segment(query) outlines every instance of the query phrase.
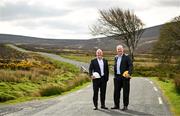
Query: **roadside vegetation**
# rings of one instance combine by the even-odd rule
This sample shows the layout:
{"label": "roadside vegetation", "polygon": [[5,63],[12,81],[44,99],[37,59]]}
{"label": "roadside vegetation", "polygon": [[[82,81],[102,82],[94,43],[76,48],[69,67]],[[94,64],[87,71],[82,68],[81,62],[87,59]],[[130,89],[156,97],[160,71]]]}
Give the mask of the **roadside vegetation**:
{"label": "roadside vegetation", "polygon": [[160,35],[159,39],[155,45],[154,46],[153,52],[153,56],[158,59],[159,59],[160,63],[159,67],[160,71],[158,71],[158,74],[163,74],[159,76],[158,75],[158,80],[156,81],[160,86],[162,89],[164,94],[167,98],[171,106],[171,110],[174,114],[175,116],[179,116],[180,114],[180,71],[180,28],[180,16],[174,17],[171,21],[164,24],[160,31]]}
{"label": "roadside vegetation", "polygon": [[180,95],[179,91],[176,90],[174,84],[173,80],[167,79],[169,80],[163,81],[162,81],[157,78],[151,78],[161,89],[163,93],[163,94],[168,102],[169,106],[170,106],[170,110],[171,110],[174,116],[179,116],[180,114],[180,109],[179,111],[180,107]]}
{"label": "roadside vegetation", "polygon": [[24,53],[17,51],[2,44],[0,44],[0,98],[0,102],[6,102],[12,100],[20,101],[23,99],[34,99],[45,96],[49,96],[62,94],[63,92],[68,91],[77,86],[89,81],[89,79],[87,75],[80,72],[78,68],[73,65],[69,64],[42,57],[36,54],[31,53],[31,54]]}

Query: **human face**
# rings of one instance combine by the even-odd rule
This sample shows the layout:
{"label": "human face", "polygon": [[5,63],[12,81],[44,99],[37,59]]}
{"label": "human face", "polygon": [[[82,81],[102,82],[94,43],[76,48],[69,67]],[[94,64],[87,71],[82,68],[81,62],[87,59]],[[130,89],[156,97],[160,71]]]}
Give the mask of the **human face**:
{"label": "human face", "polygon": [[98,59],[102,59],[103,54],[102,50],[97,50],[96,52],[96,56]]}
{"label": "human face", "polygon": [[117,47],[117,55],[121,56],[122,55],[124,51],[123,47]]}

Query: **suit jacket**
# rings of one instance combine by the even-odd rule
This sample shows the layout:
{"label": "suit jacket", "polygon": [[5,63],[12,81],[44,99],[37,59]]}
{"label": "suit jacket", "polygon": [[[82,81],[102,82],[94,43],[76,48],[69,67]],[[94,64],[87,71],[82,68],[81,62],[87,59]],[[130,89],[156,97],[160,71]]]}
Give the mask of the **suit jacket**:
{"label": "suit jacket", "polygon": [[[132,62],[129,56],[128,56],[124,54],[122,56],[120,67],[120,71],[122,75],[125,71],[129,71],[130,76],[132,74],[133,66]],[[114,74],[117,74],[117,62],[118,56],[115,56],[114,62],[115,60],[114,67]]]}
{"label": "suit jacket", "polygon": [[[99,72],[97,73],[101,74],[100,67],[98,63],[98,61],[96,57],[95,59],[91,60],[91,62],[89,68],[89,75],[91,76],[93,72]],[[102,80],[107,81],[108,81],[109,77],[109,72],[108,61],[107,60],[103,58],[104,66],[104,78],[103,76]]]}

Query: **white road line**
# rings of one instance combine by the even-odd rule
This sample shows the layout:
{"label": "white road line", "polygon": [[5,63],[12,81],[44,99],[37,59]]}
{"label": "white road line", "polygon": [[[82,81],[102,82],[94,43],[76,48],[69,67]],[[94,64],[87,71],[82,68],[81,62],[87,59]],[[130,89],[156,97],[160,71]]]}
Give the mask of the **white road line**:
{"label": "white road line", "polygon": [[145,78],[146,81],[149,81],[147,80],[149,79]]}
{"label": "white road line", "polygon": [[79,93],[83,91],[84,90],[79,90],[75,93]]}
{"label": "white road line", "polygon": [[155,91],[157,91],[159,90],[155,87],[153,87]]}
{"label": "white road line", "polygon": [[158,97],[159,104],[163,104],[163,102],[161,98],[162,97]]}
{"label": "white road line", "polygon": [[154,82],[150,81],[151,84],[154,84],[152,83]]}

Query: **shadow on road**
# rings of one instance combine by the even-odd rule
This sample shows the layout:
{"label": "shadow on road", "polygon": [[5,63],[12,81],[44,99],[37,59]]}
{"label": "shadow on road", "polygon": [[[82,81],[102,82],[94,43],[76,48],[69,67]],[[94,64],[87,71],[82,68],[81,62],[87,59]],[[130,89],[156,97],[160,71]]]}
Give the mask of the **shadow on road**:
{"label": "shadow on road", "polygon": [[109,115],[116,116],[122,115],[125,116],[130,116],[127,114],[121,113],[120,110],[105,110],[99,109],[98,111],[104,112],[105,113]]}
{"label": "shadow on road", "polygon": [[126,110],[128,111],[124,111],[126,112],[133,115],[141,115],[152,116],[154,115],[142,112],[131,110]]}
{"label": "shadow on road", "polygon": [[100,109],[97,111],[100,111],[112,116],[117,116],[121,115],[126,116],[132,116],[137,115],[135,116],[139,115],[137,116],[141,115],[152,116],[154,115],[142,112],[131,110],[124,111],[118,110],[104,110]]}

